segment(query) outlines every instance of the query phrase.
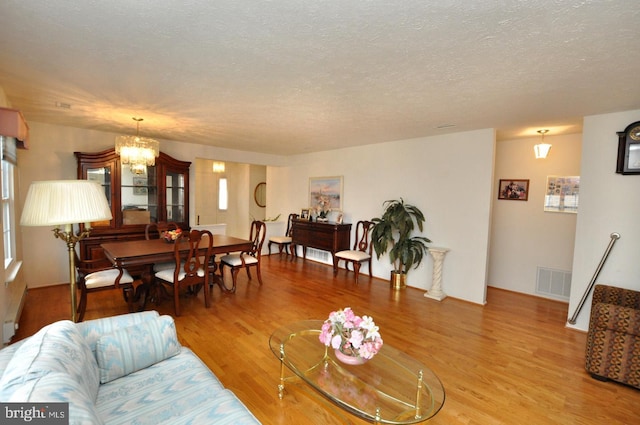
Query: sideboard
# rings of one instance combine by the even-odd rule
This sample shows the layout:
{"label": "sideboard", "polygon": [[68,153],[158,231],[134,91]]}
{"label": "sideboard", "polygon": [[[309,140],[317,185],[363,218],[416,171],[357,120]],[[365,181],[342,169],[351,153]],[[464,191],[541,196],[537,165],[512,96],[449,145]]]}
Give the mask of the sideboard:
{"label": "sideboard", "polygon": [[328,222],[313,222],[305,220],[294,220],[292,223],[292,242],[294,255],[296,255],[296,246],[299,245],[303,247],[303,258],[306,258],[306,248],[309,247],[331,252],[333,264],[333,256],[339,251],[351,249],[350,244],[351,224],[340,224]]}

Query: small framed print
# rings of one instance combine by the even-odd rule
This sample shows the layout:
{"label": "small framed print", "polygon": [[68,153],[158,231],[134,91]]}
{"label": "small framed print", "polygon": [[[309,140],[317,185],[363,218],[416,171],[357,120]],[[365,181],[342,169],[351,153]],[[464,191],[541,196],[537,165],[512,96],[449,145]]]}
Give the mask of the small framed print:
{"label": "small framed print", "polygon": [[141,177],[133,177],[133,194],[136,195],[147,195],[148,191],[147,182],[147,178]]}
{"label": "small framed print", "polygon": [[529,186],[529,179],[499,179],[499,186],[498,199],[505,200],[515,200],[526,201],[528,200]]}
{"label": "small framed print", "polygon": [[310,209],[306,208],[301,210],[300,219],[303,220],[309,220],[310,216]]}

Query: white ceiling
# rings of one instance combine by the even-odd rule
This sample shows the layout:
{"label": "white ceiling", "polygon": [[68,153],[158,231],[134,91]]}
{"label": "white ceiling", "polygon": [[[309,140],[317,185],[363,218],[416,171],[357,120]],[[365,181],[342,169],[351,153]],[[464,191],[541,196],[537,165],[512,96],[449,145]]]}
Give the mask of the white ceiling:
{"label": "white ceiling", "polygon": [[537,136],[536,129],[550,128],[549,136],[581,131],[582,116],[640,108],[640,2],[636,0],[255,0],[125,0],[43,1],[3,0],[0,4],[0,83],[13,107],[22,110],[27,120],[128,134],[135,133],[134,116],[144,118],[139,132],[146,136],[258,152],[284,155],[486,128],[497,128],[499,139]]}

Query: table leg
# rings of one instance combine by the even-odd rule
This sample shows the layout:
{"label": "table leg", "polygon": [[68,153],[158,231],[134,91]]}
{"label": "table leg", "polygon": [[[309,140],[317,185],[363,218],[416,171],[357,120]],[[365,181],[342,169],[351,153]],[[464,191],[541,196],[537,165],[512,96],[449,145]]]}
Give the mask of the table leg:
{"label": "table leg", "polygon": [[284,353],[284,344],[280,344],[280,358],[281,364],[280,379],[280,383],[278,386],[278,393],[279,399],[283,400],[284,390],[284,375],[285,371],[284,358],[285,354]]}
{"label": "table leg", "polygon": [[421,410],[420,402],[422,387],[423,376],[423,372],[421,369],[418,374],[417,387],[416,404],[415,406],[416,410],[415,419],[419,419],[422,417]]}

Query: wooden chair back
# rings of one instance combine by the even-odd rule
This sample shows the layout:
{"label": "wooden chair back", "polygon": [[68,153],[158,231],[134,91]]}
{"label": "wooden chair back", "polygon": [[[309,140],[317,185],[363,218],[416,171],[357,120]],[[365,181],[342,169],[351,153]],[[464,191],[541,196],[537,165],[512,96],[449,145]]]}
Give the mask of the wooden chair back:
{"label": "wooden chair back", "polygon": [[290,237],[292,237],[293,231],[293,220],[297,219],[300,215],[293,213],[288,215],[288,222],[286,231],[285,236]]}
{"label": "wooden chair back", "polygon": [[243,253],[253,256],[259,260],[261,253],[262,247],[265,239],[266,233],[266,226],[264,222],[255,220],[251,223],[250,235],[249,239],[253,242],[251,251],[246,251]]}
{"label": "wooden chair back", "polygon": [[356,251],[361,251],[367,253],[371,256],[372,250],[372,244],[370,238],[370,234],[373,228],[374,222],[363,220],[357,222],[356,228],[355,239],[353,250]]}

